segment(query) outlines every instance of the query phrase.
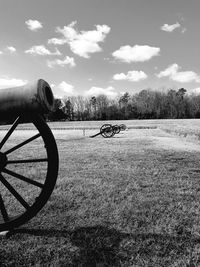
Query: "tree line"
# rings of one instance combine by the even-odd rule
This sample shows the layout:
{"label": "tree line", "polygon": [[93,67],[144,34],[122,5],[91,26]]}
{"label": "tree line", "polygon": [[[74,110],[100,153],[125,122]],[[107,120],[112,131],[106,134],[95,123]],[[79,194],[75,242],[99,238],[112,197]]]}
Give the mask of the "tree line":
{"label": "tree line", "polygon": [[113,99],[108,98],[106,95],[93,96],[89,98],[88,97],[80,96],[67,97],[63,99],[56,99],[55,103],[56,107],[55,111],[48,115],[47,119],[52,121],[59,120],[107,120],[117,120],[140,119],[171,119],[194,118],[200,118],[200,95],[191,94],[187,94],[187,89],[181,88],[177,90],[171,89],[167,91],[159,91],[148,89],[143,90],[138,93],[131,95],[127,92],[120,96]]}

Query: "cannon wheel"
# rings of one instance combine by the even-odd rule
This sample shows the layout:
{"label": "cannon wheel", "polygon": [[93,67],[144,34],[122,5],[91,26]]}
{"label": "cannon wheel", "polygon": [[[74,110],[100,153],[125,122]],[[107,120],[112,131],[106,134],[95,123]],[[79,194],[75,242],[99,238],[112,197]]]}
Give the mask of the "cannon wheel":
{"label": "cannon wheel", "polygon": [[119,125],[121,131],[125,131],[127,127],[126,126],[125,124],[120,124],[122,125]]}
{"label": "cannon wheel", "polygon": [[114,132],[112,128],[112,125],[110,124],[105,124],[101,126],[100,131],[101,135],[105,138],[109,138],[114,136],[115,133]]}
{"label": "cannon wheel", "polygon": [[[23,116],[18,117],[5,135],[0,130],[0,138],[4,136],[0,143],[0,231],[10,230],[24,224],[32,218],[41,210],[48,200],[54,188],[57,179],[58,171],[58,152],[56,143],[53,134],[48,126],[41,116],[31,114],[33,115],[28,116],[28,121],[31,122],[32,131],[24,131],[25,124],[21,124],[24,120]],[[25,120],[27,121],[27,116]]]}
{"label": "cannon wheel", "polygon": [[114,133],[115,134],[119,134],[121,129],[120,130],[120,126],[116,125],[115,125],[113,126],[112,126]]}

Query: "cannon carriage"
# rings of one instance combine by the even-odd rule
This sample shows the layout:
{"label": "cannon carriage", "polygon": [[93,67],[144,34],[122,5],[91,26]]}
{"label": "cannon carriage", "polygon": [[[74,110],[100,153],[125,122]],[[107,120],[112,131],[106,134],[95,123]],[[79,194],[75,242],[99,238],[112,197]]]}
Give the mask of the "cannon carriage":
{"label": "cannon carriage", "polygon": [[[54,98],[50,86],[46,81],[40,79],[32,83],[19,87],[4,89],[0,89],[0,232],[13,229],[22,225],[30,220],[42,209],[49,199],[55,186],[58,174],[59,159],[57,146],[53,135],[43,116],[54,110]],[[110,138],[121,131],[126,129],[125,125],[117,125],[105,124],[100,128],[100,132],[91,137],[101,135],[105,138]],[[1,121],[3,122],[8,121],[13,123],[7,125],[1,125]]]}
{"label": "cannon carriage", "polygon": [[[54,98],[50,87],[46,81],[40,79],[35,82],[21,87],[5,89],[0,90],[0,119],[9,116],[9,119],[12,118],[13,122],[8,128],[4,126],[0,126],[0,231],[10,230],[24,224],[32,218],[41,210],[48,200],[53,190],[56,183],[58,172],[58,152],[56,143],[53,134],[43,118],[44,114],[54,110]],[[29,131],[23,131],[26,127],[24,122],[29,122]]]}
{"label": "cannon carriage", "polygon": [[121,130],[122,131],[125,131],[127,127],[126,126],[125,124],[118,125],[104,124],[103,124],[100,129],[100,131],[96,134],[89,137],[93,138],[99,135],[103,136],[105,138],[110,138],[114,136],[115,134],[119,134]]}

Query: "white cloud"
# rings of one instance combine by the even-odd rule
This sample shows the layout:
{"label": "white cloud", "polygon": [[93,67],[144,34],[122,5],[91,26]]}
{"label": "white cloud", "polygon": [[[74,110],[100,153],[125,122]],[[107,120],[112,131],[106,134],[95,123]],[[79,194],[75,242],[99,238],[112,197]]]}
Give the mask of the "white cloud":
{"label": "white cloud", "polygon": [[183,83],[190,82],[200,82],[200,75],[199,75],[193,71],[179,71],[180,68],[182,68],[175,63],[171,65],[163,71],[162,71],[158,74],[157,75],[158,78],[167,77],[169,77],[171,80]]}
{"label": "white cloud", "polygon": [[190,94],[196,94],[196,95],[200,94],[200,87],[196,88],[195,88],[187,92]]}
{"label": "white cloud", "polygon": [[55,67],[53,66],[58,66],[65,67],[65,65],[69,65],[71,67],[77,66],[76,65],[73,57],[66,56],[64,60],[57,59],[50,61],[52,60],[48,60],[47,62],[47,66],[51,68]]}
{"label": "white cloud", "polygon": [[61,45],[65,44],[66,43],[67,43],[66,39],[52,38],[48,40],[48,44]]}
{"label": "white cloud", "polygon": [[94,86],[92,87],[87,91],[85,93],[86,96],[92,96],[105,95],[110,98],[115,98],[118,94],[113,87],[110,86],[106,88],[96,87]]}
{"label": "white cloud", "polygon": [[44,45],[37,45],[33,46],[29,49],[25,51],[25,53],[34,54],[45,56],[46,55],[61,55],[60,51],[56,48],[55,50],[57,51],[53,52],[49,51]]}
{"label": "white cloud", "polygon": [[11,53],[15,53],[16,52],[16,48],[15,48],[12,46],[7,46],[7,50]]}
{"label": "white cloud", "polygon": [[128,45],[124,46],[121,46],[120,49],[117,50],[112,53],[113,57],[123,62],[131,63],[132,62],[142,62],[150,60],[152,57],[157,56],[159,55],[160,49],[161,48],[156,47],[152,47],[148,45],[136,45],[132,47]]}
{"label": "white cloud", "polygon": [[168,32],[171,32],[175,30],[175,29],[180,27],[181,26],[180,23],[176,22],[176,23],[171,25],[167,24],[163,24],[165,25],[161,26],[161,30]]}
{"label": "white cloud", "polygon": [[28,81],[26,80],[11,78],[13,79],[4,78],[0,78],[0,89],[15,87],[21,86],[25,85]]}
{"label": "white cloud", "polygon": [[126,74],[122,73],[118,74],[115,74],[113,77],[114,80],[126,80],[134,82],[138,82],[138,81],[146,79],[148,77],[147,74],[142,71],[128,71],[128,73]]}
{"label": "white cloud", "polygon": [[157,75],[158,78],[167,77],[167,76],[172,77],[176,74],[179,68],[178,64],[175,63],[175,64],[170,65],[170,66],[163,71],[162,71],[158,74]]}
{"label": "white cloud", "polygon": [[54,86],[52,90],[53,90],[54,94],[59,97],[68,96],[73,96],[77,95],[74,89],[74,86],[65,82],[66,81],[62,81],[61,83],[56,86]]}
{"label": "white cloud", "polygon": [[53,38],[48,40],[48,43],[54,44],[58,44],[63,45],[61,44],[67,43],[70,47],[71,51],[75,54],[79,55],[80,57],[89,58],[91,53],[94,53],[102,51],[102,49],[99,45],[98,43],[103,42],[110,31],[110,27],[106,25],[96,25],[96,29],[95,30],[87,31],[82,31],[80,32],[74,28],[76,24],[76,20],[67,26],[62,27],[64,28],[57,27],[56,32],[62,34],[63,36],[61,39],[57,38]]}
{"label": "white cloud", "polygon": [[34,31],[36,31],[42,28],[43,28],[42,23],[37,20],[32,20],[30,19],[26,21],[25,22],[29,30]]}
{"label": "white cloud", "polygon": [[186,28],[182,28],[181,32],[184,33],[188,30]]}
{"label": "white cloud", "polygon": [[173,77],[173,81],[174,80],[178,82],[186,83],[189,82],[198,82],[199,84],[200,80],[200,76],[196,73],[192,71],[185,71],[181,72],[177,72]]}
{"label": "white cloud", "polygon": [[0,55],[3,54],[2,50],[1,52],[0,50]]}

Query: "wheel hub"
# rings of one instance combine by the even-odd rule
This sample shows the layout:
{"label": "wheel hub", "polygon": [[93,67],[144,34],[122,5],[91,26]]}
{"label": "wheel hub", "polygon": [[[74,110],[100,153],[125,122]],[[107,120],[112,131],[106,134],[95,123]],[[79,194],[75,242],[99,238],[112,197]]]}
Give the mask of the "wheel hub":
{"label": "wheel hub", "polygon": [[1,152],[0,153],[0,172],[3,170],[7,163],[7,158],[6,154],[5,154]]}

